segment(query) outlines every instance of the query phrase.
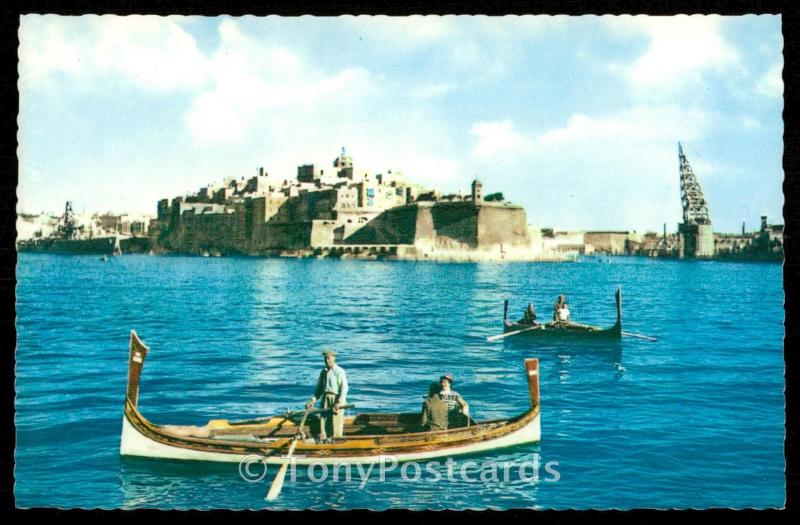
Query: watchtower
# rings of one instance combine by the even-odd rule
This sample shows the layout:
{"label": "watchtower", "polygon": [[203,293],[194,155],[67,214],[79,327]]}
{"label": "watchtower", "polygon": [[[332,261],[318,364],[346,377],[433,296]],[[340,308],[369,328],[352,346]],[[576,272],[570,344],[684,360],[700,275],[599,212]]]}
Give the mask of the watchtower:
{"label": "watchtower", "polygon": [[476,178],[471,185],[471,197],[473,204],[478,204],[483,201],[482,182]]}

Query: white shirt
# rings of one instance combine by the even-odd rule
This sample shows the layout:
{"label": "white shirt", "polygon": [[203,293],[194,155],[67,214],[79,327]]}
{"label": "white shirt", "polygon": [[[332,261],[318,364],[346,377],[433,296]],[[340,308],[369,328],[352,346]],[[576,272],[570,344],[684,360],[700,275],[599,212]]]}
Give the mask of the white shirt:
{"label": "white shirt", "polygon": [[561,321],[565,322],[569,320],[570,313],[568,308],[567,305],[563,305],[558,311],[558,320]]}

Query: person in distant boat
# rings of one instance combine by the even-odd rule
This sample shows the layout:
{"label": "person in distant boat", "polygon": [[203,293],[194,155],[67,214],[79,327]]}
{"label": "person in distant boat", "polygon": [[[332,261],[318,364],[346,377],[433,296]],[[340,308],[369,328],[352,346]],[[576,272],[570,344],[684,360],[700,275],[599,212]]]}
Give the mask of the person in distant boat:
{"label": "person in distant boat", "polygon": [[562,305],[564,301],[564,297],[563,295],[559,295],[553,309],[553,321],[558,321],[559,313],[561,306]]}
{"label": "person in distant boat", "polygon": [[446,373],[440,377],[441,390],[439,394],[448,407],[448,412],[460,412],[465,416],[469,417],[469,406],[459,393],[451,389],[453,381],[453,377],[451,373]]}
{"label": "person in distant boat", "polygon": [[323,412],[320,417],[320,441],[327,440],[330,433],[334,437],[343,437],[344,411],[341,407],[346,404],[346,398],[348,391],[348,384],[345,371],[336,363],[336,351],[327,349],[322,352],[325,359],[325,366],[320,373],[315,392],[306,405],[307,409],[311,409],[318,399],[322,399],[321,408],[326,409],[331,409],[331,412]]}
{"label": "person in distant boat", "polygon": [[570,322],[570,314],[568,306],[565,298],[562,293],[558,298],[554,307],[554,311],[553,320],[557,322],[562,322],[566,323]]}
{"label": "person in distant boat", "polygon": [[423,403],[421,418],[421,424],[425,430],[433,431],[438,430],[446,430],[448,426],[449,409],[441,394],[441,387],[440,383],[432,382],[429,387],[429,392]]}
{"label": "person in distant boat", "polygon": [[537,317],[535,311],[534,305],[531,303],[529,303],[523,314],[523,318],[518,321],[518,324],[535,325],[539,324],[536,322]]}

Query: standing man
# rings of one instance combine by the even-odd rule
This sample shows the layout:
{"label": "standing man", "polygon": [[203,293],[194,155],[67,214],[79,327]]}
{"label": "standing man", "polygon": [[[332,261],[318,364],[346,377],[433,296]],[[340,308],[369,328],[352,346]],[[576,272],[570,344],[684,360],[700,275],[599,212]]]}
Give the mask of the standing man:
{"label": "standing man", "polygon": [[[348,391],[348,385],[345,371],[335,363],[337,354],[333,349],[325,349],[322,353],[325,359],[325,367],[320,373],[315,393],[307,403],[305,408],[310,409],[318,399],[322,399],[321,409],[331,409],[332,413],[323,412],[320,417],[320,441],[327,440],[329,433],[334,437],[343,437],[344,411],[340,408],[346,404],[346,398]],[[329,421],[332,427],[329,432]]]}
{"label": "standing man", "polygon": [[446,373],[440,377],[441,391],[439,395],[447,405],[450,413],[459,409],[462,414],[468,418],[469,418],[469,406],[459,393],[450,389],[453,382],[453,377],[451,373]]}

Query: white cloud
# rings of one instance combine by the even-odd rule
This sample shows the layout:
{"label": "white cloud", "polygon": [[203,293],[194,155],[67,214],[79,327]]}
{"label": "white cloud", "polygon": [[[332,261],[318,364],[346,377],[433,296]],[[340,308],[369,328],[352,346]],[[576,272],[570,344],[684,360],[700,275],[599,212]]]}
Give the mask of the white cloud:
{"label": "white cloud", "polygon": [[240,109],[234,106],[228,96],[219,91],[203,94],[195,98],[186,117],[186,124],[194,139],[199,143],[236,143],[245,133],[245,118]]}
{"label": "white cloud", "polygon": [[602,17],[608,27],[622,36],[646,35],[649,40],[648,48],[632,63],[616,67],[630,83],[634,89],[649,93],[656,92],[669,92],[701,78],[704,73],[742,67],[738,51],[722,35],[722,17],[714,15],[678,15],[668,17],[638,16]]}
{"label": "white cloud", "polygon": [[225,20],[219,25],[220,45],[209,59],[208,75],[211,88],[194,99],[186,118],[190,133],[198,144],[232,143],[249,133],[266,115],[291,110],[298,121],[305,117],[311,118],[308,112],[323,104],[334,104],[345,107],[358,98],[368,97],[374,90],[374,82],[370,72],[360,68],[349,68],[335,73],[318,69],[303,61],[300,56],[285,48],[267,46],[241,32],[233,20]]}
{"label": "white cloud", "polygon": [[163,91],[198,87],[204,83],[206,68],[205,58],[199,50],[193,37],[180,27],[178,17],[137,16],[87,15],[79,17],[65,17],[54,15],[23,15],[20,24],[19,70],[21,90],[46,86],[54,72],[67,73],[79,82],[88,83],[94,80],[106,82],[113,77],[118,76],[146,90]]}
{"label": "white cloud", "polygon": [[772,67],[761,77],[756,86],[757,93],[765,96],[779,98],[783,97],[784,85],[782,77],[783,67],[783,63],[778,63]]}
{"label": "white cloud", "polygon": [[482,158],[489,158],[499,155],[530,151],[534,144],[532,140],[515,130],[513,122],[509,119],[500,121],[488,122],[484,121],[473,124],[469,132],[477,138],[472,150],[473,155]]}
{"label": "white cloud", "polygon": [[546,218],[553,225],[569,228],[583,228],[591,224],[598,228],[658,228],[660,221],[676,221],[680,213],[678,193],[677,142],[695,140],[708,130],[710,118],[704,113],[675,106],[639,107],[603,117],[593,117],[582,114],[574,114],[564,126],[535,133],[516,130],[511,120],[476,123],[469,132],[477,138],[471,154],[484,174],[484,183],[508,194],[527,207],[530,219]]}
{"label": "white cloud", "polygon": [[510,119],[492,122],[478,122],[471,127],[470,134],[478,137],[471,152],[478,157],[491,157],[498,154],[529,154],[537,150],[569,144],[588,150],[602,143],[610,146],[629,147],[633,145],[641,145],[696,137],[700,129],[704,129],[708,123],[708,115],[696,110],[687,110],[674,105],[655,108],[639,107],[608,116],[595,118],[579,113],[572,116],[564,127],[552,129],[536,134],[527,134],[516,131]]}
{"label": "white cloud", "polygon": [[708,119],[707,115],[697,110],[689,110],[673,105],[660,107],[638,107],[605,117],[591,118],[582,114],[577,114],[571,117],[566,127],[548,131],[539,135],[536,141],[543,146],[551,146],[561,143],[579,143],[600,142],[623,145],[658,143],[667,140],[675,141],[681,137],[690,138],[696,137],[700,129],[705,129]]}
{"label": "white cloud", "polygon": [[66,34],[66,28],[61,24],[56,23],[57,18],[51,16],[27,15],[21,17],[20,28],[18,33],[20,44],[18,51],[20,80],[21,84],[35,83],[46,78],[50,71],[59,71],[75,73],[84,68],[77,43],[71,41]]}

